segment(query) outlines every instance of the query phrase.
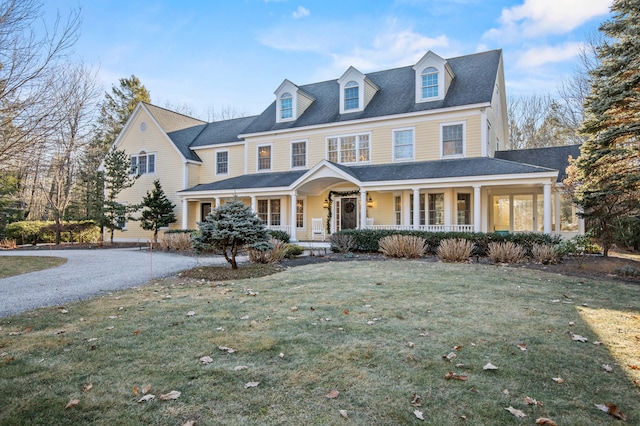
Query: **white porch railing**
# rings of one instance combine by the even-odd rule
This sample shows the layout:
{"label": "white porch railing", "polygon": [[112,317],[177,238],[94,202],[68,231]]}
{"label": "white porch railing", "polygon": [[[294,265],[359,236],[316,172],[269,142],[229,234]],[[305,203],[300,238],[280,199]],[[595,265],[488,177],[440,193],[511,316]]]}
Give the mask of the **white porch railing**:
{"label": "white porch railing", "polygon": [[266,226],[268,230],[279,231],[283,231],[289,233],[287,234],[291,234],[289,225],[269,225],[267,226]]}
{"label": "white porch railing", "polygon": [[[430,232],[474,232],[474,225],[420,225],[418,228],[419,231]],[[412,225],[373,225],[367,227],[367,229],[380,230],[398,230],[409,231],[414,229]]]}

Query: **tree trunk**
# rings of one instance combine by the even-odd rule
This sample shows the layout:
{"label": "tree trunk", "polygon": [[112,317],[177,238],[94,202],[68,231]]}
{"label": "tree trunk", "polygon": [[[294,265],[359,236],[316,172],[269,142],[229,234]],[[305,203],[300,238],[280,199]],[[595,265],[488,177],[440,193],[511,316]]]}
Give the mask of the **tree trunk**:
{"label": "tree trunk", "polygon": [[238,266],[236,261],[236,257],[238,249],[238,246],[236,241],[234,241],[232,248],[232,252],[231,261],[232,269],[238,269]]}

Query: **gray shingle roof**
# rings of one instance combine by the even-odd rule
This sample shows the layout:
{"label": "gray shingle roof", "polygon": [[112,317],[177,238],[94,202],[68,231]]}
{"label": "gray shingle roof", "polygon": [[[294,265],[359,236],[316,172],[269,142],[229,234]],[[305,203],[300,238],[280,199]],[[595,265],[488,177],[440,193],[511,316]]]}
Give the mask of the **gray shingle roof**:
{"label": "gray shingle roof", "polygon": [[504,151],[497,151],[494,157],[506,160],[525,164],[529,164],[548,168],[558,170],[558,176],[557,181],[560,182],[566,177],[566,168],[569,164],[568,157],[571,156],[575,159],[580,155],[580,145],[563,146]]}
{"label": "gray shingle roof", "polygon": [[205,128],[206,124],[199,125],[167,133],[168,136],[174,144],[187,160],[202,162],[197,154],[189,148],[192,142]]}
{"label": "gray shingle roof", "polygon": [[245,117],[209,123],[204,128],[202,132],[200,132],[190,146],[195,147],[242,141],[238,137],[244,130],[257,116],[248,116],[250,117]]}
{"label": "gray shingle roof", "polygon": [[481,103],[491,102],[493,92],[498,73],[501,55],[500,49],[481,53],[448,59],[448,62],[456,76],[452,82],[445,98],[439,101],[415,103],[415,78],[412,66],[370,73],[365,75],[380,88],[363,112],[339,114],[339,84],[334,80],[300,86],[299,88],[316,99],[298,119],[292,122],[276,123],[276,105],[275,101],[249,124],[243,133],[248,134],[307,126],[378,117]]}
{"label": "gray shingle roof", "polygon": [[[456,177],[478,177],[496,175],[517,175],[554,172],[554,169],[493,158],[481,157],[443,160],[360,166],[333,165],[362,183],[370,183],[392,181],[403,181],[437,179]],[[245,175],[207,184],[201,184],[186,190],[182,192],[253,189],[279,187],[288,187],[305,174],[307,170],[282,172],[264,173]]]}

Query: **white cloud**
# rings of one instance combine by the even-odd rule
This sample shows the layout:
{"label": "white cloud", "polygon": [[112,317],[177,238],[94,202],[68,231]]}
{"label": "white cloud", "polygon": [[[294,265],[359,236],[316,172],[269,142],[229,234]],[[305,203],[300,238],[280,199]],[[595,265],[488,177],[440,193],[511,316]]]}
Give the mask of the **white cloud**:
{"label": "white cloud", "polygon": [[531,38],[548,34],[566,34],[594,18],[608,13],[613,0],[525,0],[522,5],[503,9],[499,20],[502,25],[498,28],[493,28],[485,33],[484,37],[496,39],[505,39],[505,37],[518,39],[523,38]]}
{"label": "white cloud", "polygon": [[523,69],[539,67],[547,64],[568,61],[576,57],[584,46],[584,44],[579,42],[569,42],[556,46],[542,46],[531,48],[519,55],[516,64],[517,67]]}
{"label": "white cloud", "polygon": [[296,11],[293,12],[292,15],[294,19],[299,19],[310,15],[310,11],[306,8],[302,6],[299,6]]}

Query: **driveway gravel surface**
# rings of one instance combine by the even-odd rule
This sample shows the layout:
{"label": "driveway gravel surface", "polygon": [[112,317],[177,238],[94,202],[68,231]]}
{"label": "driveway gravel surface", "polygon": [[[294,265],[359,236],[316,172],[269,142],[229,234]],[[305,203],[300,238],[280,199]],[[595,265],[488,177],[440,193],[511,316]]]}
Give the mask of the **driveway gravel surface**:
{"label": "driveway gravel surface", "polygon": [[53,268],[0,279],[0,318],[45,306],[55,306],[117,290],[148,284],[152,275],[153,279],[174,275],[183,270],[190,269],[200,265],[227,264],[221,256],[201,257],[193,257],[172,253],[147,251],[136,248],[117,249],[85,250],[58,250],[51,252],[43,250],[23,251],[0,251],[0,256],[51,256],[67,258],[67,262],[63,265]]}

